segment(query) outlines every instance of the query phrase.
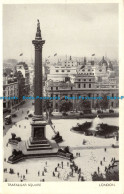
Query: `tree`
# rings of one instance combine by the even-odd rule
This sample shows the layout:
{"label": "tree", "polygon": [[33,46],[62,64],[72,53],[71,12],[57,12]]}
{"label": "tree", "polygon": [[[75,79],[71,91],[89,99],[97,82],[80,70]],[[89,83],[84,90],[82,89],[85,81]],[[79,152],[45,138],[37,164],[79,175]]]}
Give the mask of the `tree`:
{"label": "tree", "polygon": [[91,110],[91,102],[88,100],[80,100],[79,103],[80,108],[84,111],[87,110]]}
{"label": "tree", "polygon": [[67,112],[71,110],[73,106],[72,102],[64,100],[63,99],[60,103],[60,112]]}
{"label": "tree", "polygon": [[92,176],[92,181],[105,181],[105,180],[102,173],[101,174],[97,174],[97,172],[94,172],[94,174],[90,176]]}
{"label": "tree", "polygon": [[108,108],[109,102],[107,98],[107,96],[108,95],[104,94],[102,96],[103,99],[99,101],[99,106],[100,104],[101,109],[105,109],[106,110]]}

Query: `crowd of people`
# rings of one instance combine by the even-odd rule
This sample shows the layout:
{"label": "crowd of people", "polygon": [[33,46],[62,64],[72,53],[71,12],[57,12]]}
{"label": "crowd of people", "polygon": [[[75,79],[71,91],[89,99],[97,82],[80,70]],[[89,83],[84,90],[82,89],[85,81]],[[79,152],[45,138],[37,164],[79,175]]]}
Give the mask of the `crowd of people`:
{"label": "crowd of people", "polygon": [[[76,177],[77,179],[77,181],[84,181],[83,173],[82,172],[81,168],[80,168],[76,165],[74,161],[62,161],[56,164],[56,165],[52,172],[51,170],[48,166],[48,161],[45,161],[44,167],[43,165],[42,168],[43,168],[42,170],[38,170],[37,175],[37,177],[41,178],[38,180],[44,182],[45,180],[46,182],[48,177],[47,174],[49,172],[53,178],[52,180],[54,180],[54,177],[59,180],[62,181],[67,181],[72,179]],[[7,176],[8,173],[12,175],[13,174],[15,174],[20,182],[28,181],[28,177],[27,175],[31,173],[31,170],[27,168],[25,169],[25,173],[23,173],[22,175],[21,170],[16,172],[13,168],[8,169],[6,168],[5,167],[3,171],[5,175],[3,176],[5,177],[4,180],[6,182],[10,181],[11,182],[13,180],[8,180]],[[5,159],[4,162],[6,162]]]}

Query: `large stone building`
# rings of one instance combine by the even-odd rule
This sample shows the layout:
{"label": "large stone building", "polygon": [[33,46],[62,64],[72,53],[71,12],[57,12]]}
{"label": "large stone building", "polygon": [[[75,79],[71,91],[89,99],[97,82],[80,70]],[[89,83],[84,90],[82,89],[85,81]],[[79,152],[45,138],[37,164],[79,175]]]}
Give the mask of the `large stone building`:
{"label": "large stone building", "polygon": [[50,69],[50,73],[47,76],[47,80],[60,81],[66,81],[66,77],[72,76],[73,74],[77,74],[77,65],[78,65],[77,61],[73,61],[71,57],[71,55],[69,59],[69,60],[62,61],[58,61],[58,63],[54,65],[51,65]]}
{"label": "large stone building", "polygon": [[[17,77],[13,77],[12,75],[12,77],[8,77],[8,76],[4,74],[3,79],[3,96],[6,97],[18,97],[18,86]],[[14,99],[3,99],[3,110],[10,109],[17,105],[18,104],[18,100]]]}
{"label": "large stone building", "polygon": [[[85,57],[83,62],[72,63],[72,59],[71,57],[71,62],[69,66],[68,67],[69,62],[64,63],[64,66],[63,64],[59,64],[55,67],[51,67],[51,70],[49,75],[47,75],[46,88],[46,94],[49,96],[54,97],[56,96],[61,98],[64,96],[72,97],[73,96],[77,97],[82,96],[96,97],[104,95],[112,96],[110,97],[118,96],[118,78],[113,70],[113,67],[110,61],[106,61],[103,56],[101,62],[97,63],[95,65],[93,61],[88,62]],[[110,100],[109,103],[109,107],[113,107],[114,108],[118,107],[118,100]],[[59,111],[59,100],[53,100],[53,108],[57,111]],[[78,100],[72,100],[73,104],[73,109],[80,109],[79,105]],[[95,106],[96,100],[91,100],[91,107],[94,108]]]}
{"label": "large stone building", "polygon": [[28,95],[30,91],[30,77],[28,65],[24,62],[19,62],[16,66],[16,68],[17,72],[21,72],[21,73],[25,79],[25,95]]}

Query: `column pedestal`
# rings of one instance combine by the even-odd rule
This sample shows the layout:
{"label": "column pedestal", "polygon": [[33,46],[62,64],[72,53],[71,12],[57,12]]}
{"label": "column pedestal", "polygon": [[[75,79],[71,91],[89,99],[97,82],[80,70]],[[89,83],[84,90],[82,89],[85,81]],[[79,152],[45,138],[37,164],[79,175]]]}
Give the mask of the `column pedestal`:
{"label": "column pedestal", "polygon": [[52,149],[52,147],[49,140],[46,137],[45,132],[46,124],[48,124],[44,121],[40,121],[37,120],[33,121],[32,121],[31,125],[32,127],[31,136],[27,142],[27,151],[38,150],[43,150]]}

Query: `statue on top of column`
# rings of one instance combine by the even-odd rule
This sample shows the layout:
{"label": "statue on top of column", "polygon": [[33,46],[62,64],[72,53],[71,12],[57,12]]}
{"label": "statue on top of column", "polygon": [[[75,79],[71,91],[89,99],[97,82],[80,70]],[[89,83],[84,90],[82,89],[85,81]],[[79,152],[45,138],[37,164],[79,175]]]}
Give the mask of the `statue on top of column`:
{"label": "statue on top of column", "polygon": [[41,34],[40,25],[39,19],[37,19],[37,28],[36,37],[37,39],[41,38]]}
{"label": "statue on top of column", "polygon": [[38,22],[37,25],[37,32],[40,32],[40,23],[38,18],[37,21]]}

